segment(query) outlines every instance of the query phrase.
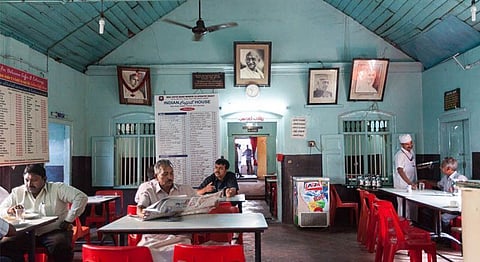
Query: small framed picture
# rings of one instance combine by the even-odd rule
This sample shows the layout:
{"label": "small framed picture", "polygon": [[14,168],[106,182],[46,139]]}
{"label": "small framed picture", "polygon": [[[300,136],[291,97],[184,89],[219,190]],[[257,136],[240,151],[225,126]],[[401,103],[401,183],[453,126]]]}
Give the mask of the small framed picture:
{"label": "small framed picture", "polygon": [[336,104],[338,95],[338,78],[339,68],[312,68],[309,69],[308,102],[309,105],[327,104]]}
{"label": "small framed picture", "polygon": [[270,86],[271,54],[271,42],[234,42],[234,86],[246,86],[251,84],[255,84],[259,86]]}
{"label": "small framed picture", "polygon": [[351,101],[382,101],[384,95],[389,63],[389,59],[354,59],[351,77],[350,88],[348,100]]}
{"label": "small framed picture", "polygon": [[130,67],[117,67],[117,72],[119,91],[119,99],[121,104],[147,105],[150,106],[151,104],[151,97],[150,68]]}

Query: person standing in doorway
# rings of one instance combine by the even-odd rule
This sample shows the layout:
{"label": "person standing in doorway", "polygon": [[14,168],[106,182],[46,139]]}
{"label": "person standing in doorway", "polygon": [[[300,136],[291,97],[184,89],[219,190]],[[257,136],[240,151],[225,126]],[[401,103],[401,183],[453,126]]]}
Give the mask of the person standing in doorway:
{"label": "person standing in doorway", "polygon": [[[400,150],[396,153],[395,158],[395,173],[393,178],[394,188],[406,190],[413,190],[417,188],[417,178],[415,154],[413,150],[413,142],[411,137],[408,133],[403,135],[399,136],[399,141],[401,146]],[[411,218],[410,214],[413,208],[407,207],[403,207],[401,198],[397,199],[398,205],[398,213],[401,214],[403,213],[403,208],[406,208],[405,213],[407,218]]]}
{"label": "person standing in doorway", "polygon": [[247,173],[248,175],[252,175],[253,174],[252,157],[252,151],[247,144],[246,149],[246,150],[245,150],[242,155],[246,157]]}

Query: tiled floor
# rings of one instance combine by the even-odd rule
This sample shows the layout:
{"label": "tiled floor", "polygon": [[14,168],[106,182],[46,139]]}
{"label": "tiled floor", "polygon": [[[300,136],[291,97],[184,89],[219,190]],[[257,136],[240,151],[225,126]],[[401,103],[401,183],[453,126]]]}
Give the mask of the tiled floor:
{"label": "tiled floor", "polygon": [[[262,261],[271,262],[304,262],[329,261],[342,262],[347,261],[364,262],[374,261],[374,254],[370,253],[360,244],[356,240],[356,228],[348,224],[336,223],[336,226],[332,228],[300,228],[296,226],[288,224],[282,224],[272,218],[265,201],[261,200],[249,200],[244,203],[243,212],[259,212],[264,214],[269,225],[269,229],[262,234]],[[248,233],[244,235],[244,246],[247,262],[254,261],[254,233]],[[452,261],[463,261],[460,252],[454,251],[445,244],[437,244],[438,253],[442,254]],[[406,252],[398,252],[394,261],[410,261]],[[75,261],[81,261],[81,252],[75,252]],[[449,261],[437,255],[437,261]],[[80,250],[80,246],[77,246],[77,250]],[[426,254],[423,261],[426,261]]]}

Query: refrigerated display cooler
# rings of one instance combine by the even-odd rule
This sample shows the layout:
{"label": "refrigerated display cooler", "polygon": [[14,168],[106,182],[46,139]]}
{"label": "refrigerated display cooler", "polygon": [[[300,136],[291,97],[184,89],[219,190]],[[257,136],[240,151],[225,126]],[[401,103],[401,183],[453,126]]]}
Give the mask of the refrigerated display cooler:
{"label": "refrigerated display cooler", "polygon": [[329,190],[329,178],[317,177],[293,177],[293,218],[294,224],[300,227],[329,227],[329,222],[330,197]]}

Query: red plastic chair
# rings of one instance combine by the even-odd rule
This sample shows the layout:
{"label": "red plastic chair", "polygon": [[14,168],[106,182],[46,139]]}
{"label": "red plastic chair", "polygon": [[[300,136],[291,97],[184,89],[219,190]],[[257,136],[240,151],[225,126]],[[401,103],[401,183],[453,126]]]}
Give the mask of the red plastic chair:
{"label": "red plastic chair", "polygon": [[84,244],[82,248],[82,258],[83,262],[130,262],[134,261],[149,262],[154,262],[150,251],[148,247],[140,246],[100,246]]}
{"label": "red plastic chair", "polygon": [[[140,241],[142,237],[142,234],[128,234],[128,240],[127,238],[128,246],[136,246]],[[127,214],[130,215],[136,215],[137,213],[137,206],[135,205],[128,205],[127,208]]]}
{"label": "red plastic chair", "polygon": [[330,225],[333,226],[335,221],[336,209],[341,208],[346,208],[350,209],[350,222],[355,221],[355,224],[358,224],[358,203],[354,202],[346,202],[342,201],[335,187],[336,186],[332,184],[330,188],[331,188],[331,197],[330,220]]}
{"label": "red plastic chair", "polygon": [[[116,201],[108,201],[109,208],[109,212],[108,217],[110,222],[111,222],[123,216],[124,215],[123,210],[124,201],[123,200],[123,191],[119,190],[98,190],[94,195],[118,195],[120,198],[120,209],[117,213],[116,205]],[[95,211],[96,211],[96,205],[91,205],[90,214],[86,217],[85,222],[85,226],[90,226],[94,225],[97,229],[102,226],[106,224],[107,211],[106,210],[106,204],[103,204],[101,214],[97,215]],[[97,238],[102,240],[102,234],[97,231]],[[117,239],[114,237],[114,241]]]}
{"label": "red plastic chair", "polygon": [[360,189],[358,189],[359,193],[360,201],[360,207],[361,205],[357,233],[357,241],[361,243],[363,243],[366,236],[367,227],[368,223],[368,216],[369,212],[368,207],[365,198],[367,193],[368,195],[368,191]]}
{"label": "red plastic chair", "polygon": [[82,225],[79,217],[76,217],[74,224],[73,230],[72,243],[72,247],[75,247],[75,242],[79,239],[84,238],[87,244],[90,244],[91,240],[90,227]]}
{"label": "red plastic chair", "polygon": [[422,251],[425,251],[428,255],[428,261],[432,262],[436,262],[436,247],[435,242],[426,239],[422,236],[418,235],[405,233],[401,226],[398,216],[393,206],[389,201],[380,200],[375,202],[374,208],[378,215],[378,227],[377,244],[375,260],[377,262],[383,261],[392,262],[394,261],[396,251],[401,250],[409,250],[410,261],[422,261]]}
{"label": "red plastic chair", "polygon": [[174,246],[173,257],[173,262],[245,262],[245,257],[243,247],[242,245],[227,245],[215,246],[193,245],[178,244]]}
{"label": "red plastic chair", "polygon": [[[35,252],[35,260],[33,261],[40,262],[48,262],[48,254],[46,248],[42,247],[36,247]],[[28,254],[24,254],[24,261],[27,262],[29,261],[29,257]]]}
{"label": "red plastic chair", "polygon": [[[462,229],[461,216],[458,216],[450,222],[451,228],[451,235],[458,240],[461,241],[461,235]],[[451,241],[451,246],[454,250],[459,251],[463,250],[462,249],[461,245],[453,241]]]}
{"label": "red plastic chair", "polygon": [[[243,237],[241,233],[203,233],[205,234],[199,233],[195,233],[192,237],[192,243],[197,245],[202,244],[206,242],[211,241],[214,243],[219,242],[228,243],[232,243],[232,240],[235,240],[235,244],[243,244]],[[213,208],[209,212],[209,214],[236,213],[239,213],[239,208],[236,206],[228,205],[223,203]]]}

